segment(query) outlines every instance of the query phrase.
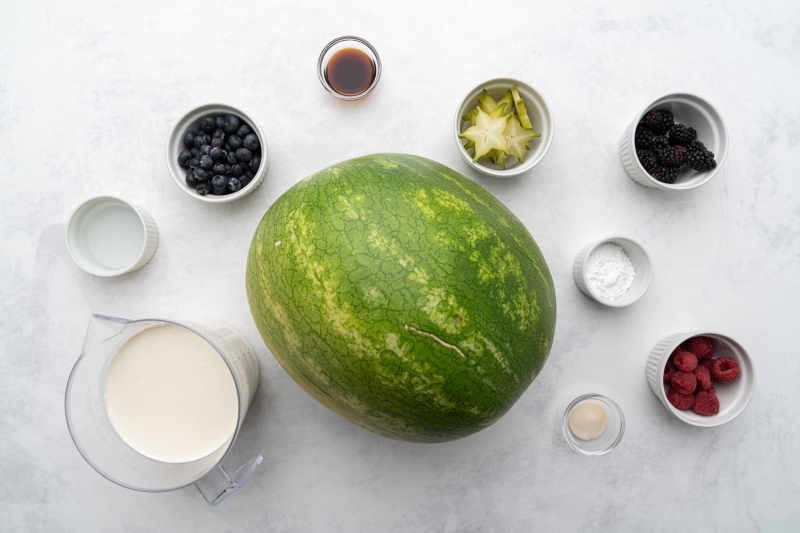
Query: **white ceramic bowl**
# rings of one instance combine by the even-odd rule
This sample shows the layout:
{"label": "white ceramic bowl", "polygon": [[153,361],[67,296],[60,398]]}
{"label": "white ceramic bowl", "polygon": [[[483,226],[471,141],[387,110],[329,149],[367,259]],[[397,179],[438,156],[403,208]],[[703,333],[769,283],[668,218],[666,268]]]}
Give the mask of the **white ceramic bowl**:
{"label": "white ceramic bowl", "polygon": [[[645,249],[638,243],[629,238],[616,236],[597,240],[585,246],[577,255],[573,265],[573,278],[579,289],[587,296],[605,305],[612,307],[622,307],[630,305],[640,299],[645,293],[649,287],[653,277],[654,268],[651,260]],[[634,266],[635,276],[633,283],[626,293],[619,298],[614,300],[604,299],[593,291],[590,286],[585,271],[587,260],[592,251],[600,245],[607,242],[613,243],[622,247]]]}
{"label": "white ceramic bowl", "polygon": [[109,277],[124,274],[140,269],[150,261],[157,250],[159,239],[158,230],[154,219],[147,211],[120,198],[108,195],[89,198],[73,211],[67,224],[66,238],[68,251],[73,260],[84,270],[96,276]]}
{"label": "white ceramic bowl", "polygon": [[[649,187],[668,190],[689,190],[709,182],[720,170],[726,159],[728,147],[728,136],[726,126],[719,112],[706,100],[696,95],[685,93],[676,93],[666,95],[649,104],[640,111],[626,130],[620,143],[620,155],[623,167],[627,173],[634,181]],[[684,166],[674,184],[661,183],[647,173],[636,156],[635,139],[635,129],[642,117],[649,111],[655,109],[664,109],[672,112],[676,123],[680,123],[697,130],[697,140],[701,141],[714,154],[717,165],[711,171],[698,172]]]}
{"label": "white ceramic bowl", "polygon": [[[173,180],[182,190],[194,198],[208,203],[222,203],[234,201],[251,193],[260,185],[266,174],[269,161],[267,141],[263,131],[253,117],[240,109],[226,104],[207,104],[195,108],[183,115],[172,129],[167,141],[166,150],[166,163]],[[186,169],[178,165],[177,158],[179,153],[186,148],[183,142],[184,134],[190,130],[195,131],[200,129],[199,122],[202,117],[209,114],[213,115],[228,114],[235,114],[245,121],[255,132],[261,145],[261,164],[252,181],[236,193],[220,196],[209,194],[203,197],[185,183]]]}
{"label": "white ceramic bowl", "polygon": [[[518,175],[531,169],[543,159],[552,142],[554,131],[553,117],[549,106],[543,96],[532,87],[523,82],[509,78],[496,78],[480,84],[470,91],[463,99],[456,112],[454,120],[454,138],[463,159],[474,169],[484,174],[497,177],[506,177]],[[525,161],[521,164],[514,156],[509,156],[505,170],[494,164],[488,159],[481,159],[477,162],[472,160],[472,156],[463,147],[466,141],[458,136],[470,126],[468,122],[462,120],[462,116],[478,105],[478,98],[485,88],[495,100],[501,99],[510,88],[515,84],[525,104],[526,109],[532,124],[533,131],[540,133],[541,137],[535,138],[528,143],[530,150],[526,152]]]}
{"label": "white ceramic bowl", "polygon": [[[646,378],[652,391],[672,414],[686,423],[700,427],[715,427],[731,421],[743,411],[749,403],[754,393],[756,378],[753,363],[745,349],[735,340],[724,334],[700,330],[692,332],[671,335],[660,340],[651,351],[646,364]],[[674,350],[683,342],[695,336],[709,337],[714,345],[715,358],[730,357],[736,360],[741,370],[741,375],[737,380],[727,383],[713,383],[720,404],[719,414],[709,416],[698,415],[691,410],[680,410],[671,405],[666,396],[666,391],[663,381],[663,375],[666,363]]]}

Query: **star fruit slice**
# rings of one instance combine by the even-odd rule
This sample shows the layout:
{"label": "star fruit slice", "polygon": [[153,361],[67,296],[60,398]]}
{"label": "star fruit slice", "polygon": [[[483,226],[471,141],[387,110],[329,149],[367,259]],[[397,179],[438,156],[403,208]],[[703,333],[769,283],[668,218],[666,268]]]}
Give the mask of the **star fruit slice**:
{"label": "star fruit slice", "polygon": [[490,96],[486,89],[484,89],[479,97],[478,102],[480,109],[487,113],[493,110],[497,107],[498,103]]}
{"label": "star fruit slice", "polygon": [[526,144],[532,139],[540,136],[540,134],[529,129],[524,129],[518,120],[516,116],[511,116],[506,125],[503,134],[507,144],[507,154],[512,155],[518,159],[522,164],[524,161],[525,152],[530,149]]}
{"label": "star fruit slice", "polygon": [[489,151],[495,149],[502,152],[507,152],[507,141],[504,134],[510,115],[504,115],[493,118],[481,109],[479,109],[476,119],[475,124],[458,136],[467,139],[475,143],[475,150],[472,161],[476,161],[481,157],[485,156]]}
{"label": "star fruit slice", "polygon": [[532,129],[532,125],[529,118],[526,110],[525,105],[518,91],[516,86],[512,86],[511,91],[514,101],[521,126],[525,129],[530,130]]}
{"label": "star fruit slice", "polygon": [[499,165],[504,171],[506,168],[506,161],[508,157],[507,153],[496,150],[492,150],[486,155],[491,159],[493,163]]}
{"label": "star fruit slice", "polygon": [[[487,113],[491,119],[495,119],[507,114],[505,111],[506,103],[502,103],[493,110]],[[476,107],[471,111],[464,115],[463,119],[466,120],[468,119],[464,117],[470,116],[471,125],[475,125],[476,121],[477,113],[480,108]],[[468,140],[464,146],[465,150],[472,148],[474,148],[475,144],[473,140]],[[487,154],[490,156],[492,154]]]}

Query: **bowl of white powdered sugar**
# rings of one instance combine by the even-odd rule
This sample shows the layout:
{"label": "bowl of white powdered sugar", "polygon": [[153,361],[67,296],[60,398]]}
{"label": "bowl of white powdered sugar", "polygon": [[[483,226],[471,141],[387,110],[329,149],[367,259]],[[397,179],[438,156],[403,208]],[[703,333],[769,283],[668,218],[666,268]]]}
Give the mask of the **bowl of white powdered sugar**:
{"label": "bowl of white powdered sugar", "polygon": [[641,298],[647,290],[653,278],[653,267],[650,257],[640,244],[627,237],[610,237],[595,241],[582,248],[574,261],[573,270],[574,280],[579,289],[587,296],[605,305],[612,307],[622,307],[632,304]]}

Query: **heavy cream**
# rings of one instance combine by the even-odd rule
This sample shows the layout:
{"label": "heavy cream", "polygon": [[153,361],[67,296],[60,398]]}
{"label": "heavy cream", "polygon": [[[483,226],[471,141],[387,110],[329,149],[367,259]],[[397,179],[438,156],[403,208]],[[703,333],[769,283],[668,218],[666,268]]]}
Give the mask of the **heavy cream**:
{"label": "heavy cream", "polygon": [[236,429],[239,406],[235,384],[229,368],[216,350],[198,334],[171,323],[148,328],[134,335],[121,346],[110,362],[105,380],[104,395],[106,410],[115,430],[126,443],[143,455],[163,462],[178,463],[193,461],[206,456],[217,450],[231,438]]}

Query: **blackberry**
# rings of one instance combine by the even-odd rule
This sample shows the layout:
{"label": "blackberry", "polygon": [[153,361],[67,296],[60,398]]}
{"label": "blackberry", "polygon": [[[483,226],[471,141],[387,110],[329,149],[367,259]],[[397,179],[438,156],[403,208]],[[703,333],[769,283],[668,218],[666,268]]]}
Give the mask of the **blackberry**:
{"label": "blackberry", "polygon": [[688,152],[686,148],[682,146],[668,146],[656,152],[658,162],[665,166],[674,167],[679,167],[687,161],[687,156]]}
{"label": "blackberry", "polygon": [[669,133],[669,139],[671,144],[685,146],[695,140],[697,136],[697,133],[695,129],[681,124],[674,124]]}
{"label": "blackberry", "polygon": [[645,114],[640,123],[651,130],[654,134],[659,135],[667,133],[674,124],[673,114],[667,110],[651,110]]}
{"label": "blackberry", "polygon": [[670,146],[669,139],[665,136],[661,135],[659,136],[655,136],[652,140],[651,146],[654,151],[657,151]]}
{"label": "blackberry", "polygon": [[640,124],[636,126],[635,137],[635,145],[637,149],[647,149],[652,147],[652,142],[654,135],[649,129]]}
{"label": "blackberry", "polygon": [[657,158],[654,152],[650,150],[641,149],[636,152],[638,159],[644,169],[649,173],[658,166]]}
{"label": "blackberry", "polygon": [[669,167],[661,165],[657,165],[653,170],[648,172],[652,177],[659,181],[664,183],[671,184],[675,182],[678,176],[679,168],[677,167]]}
{"label": "blackberry", "polygon": [[716,167],[716,163],[713,153],[705,149],[701,150],[696,150],[688,152],[688,156],[686,161],[689,167],[699,172],[710,170]]}
{"label": "blackberry", "polygon": [[706,148],[702,142],[695,140],[688,143],[687,148],[690,152],[695,151],[704,151],[707,149]]}

